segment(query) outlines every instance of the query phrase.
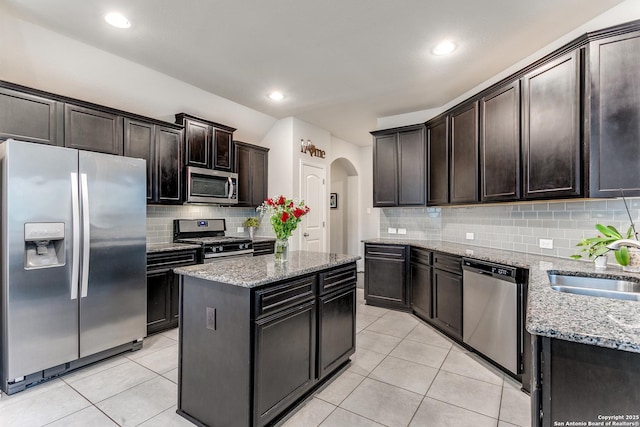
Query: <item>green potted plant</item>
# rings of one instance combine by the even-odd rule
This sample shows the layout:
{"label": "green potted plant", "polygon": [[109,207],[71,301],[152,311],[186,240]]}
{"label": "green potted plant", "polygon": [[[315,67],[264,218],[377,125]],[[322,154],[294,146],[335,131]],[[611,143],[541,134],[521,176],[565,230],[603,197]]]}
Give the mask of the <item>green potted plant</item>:
{"label": "green potted plant", "polygon": [[[606,254],[611,250],[607,246],[621,239],[630,239],[634,234],[632,225],[627,231],[626,236],[623,236],[614,226],[610,225],[605,226],[600,224],[594,225],[600,234],[595,237],[582,239],[576,246],[582,248],[570,258],[579,259],[584,258],[582,253],[586,252],[587,258],[596,260],[596,268],[606,268]],[[623,246],[618,250],[614,251],[616,261],[622,266],[628,266],[630,258],[628,248]],[[604,257],[603,265],[598,263],[599,257],[601,261]]]}
{"label": "green potted plant", "polygon": [[259,219],[256,217],[249,217],[244,221],[243,225],[248,228],[249,236],[253,241],[255,230],[259,225]]}

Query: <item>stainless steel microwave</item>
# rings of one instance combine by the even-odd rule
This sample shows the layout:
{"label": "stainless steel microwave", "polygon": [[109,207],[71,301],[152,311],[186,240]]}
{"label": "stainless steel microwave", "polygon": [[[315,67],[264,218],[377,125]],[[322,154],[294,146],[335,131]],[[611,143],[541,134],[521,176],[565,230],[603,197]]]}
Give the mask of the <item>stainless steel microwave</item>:
{"label": "stainless steel microwave", "polygon": [[186,167],[186,184],[187,182],[186,203],[193,203],[232,204],[237,204],[237,185],[238,173],[226,172],[194,167]]}

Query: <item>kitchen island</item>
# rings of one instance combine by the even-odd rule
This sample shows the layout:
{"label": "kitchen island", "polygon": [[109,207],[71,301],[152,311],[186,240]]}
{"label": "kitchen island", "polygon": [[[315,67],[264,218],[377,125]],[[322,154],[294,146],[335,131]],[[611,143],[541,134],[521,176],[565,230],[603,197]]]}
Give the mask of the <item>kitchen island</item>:
{"label": "kitchen island", "polygon": [[358,256],[299,251],[290,252],[288,263],[275,263],[272,255],[240,258],[174,269],[180,276],[180,309],[178,391],[178,413],[199,426],[263,426],[275,423],[341,369],[355,350],[356,266]]}

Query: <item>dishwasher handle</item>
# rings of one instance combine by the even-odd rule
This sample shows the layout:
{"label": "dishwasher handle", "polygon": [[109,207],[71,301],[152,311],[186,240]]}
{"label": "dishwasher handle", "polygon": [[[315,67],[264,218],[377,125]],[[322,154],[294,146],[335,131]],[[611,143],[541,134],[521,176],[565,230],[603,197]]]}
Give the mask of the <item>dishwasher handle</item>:
{"label": "dishwasher handle", "polygon": [[496,279],[515,283],[519,282],[520,275],[517,268],[488,262],[473,260],[474,259],[463,258],[462,267],[464,271],[470,272],[495,278]]}

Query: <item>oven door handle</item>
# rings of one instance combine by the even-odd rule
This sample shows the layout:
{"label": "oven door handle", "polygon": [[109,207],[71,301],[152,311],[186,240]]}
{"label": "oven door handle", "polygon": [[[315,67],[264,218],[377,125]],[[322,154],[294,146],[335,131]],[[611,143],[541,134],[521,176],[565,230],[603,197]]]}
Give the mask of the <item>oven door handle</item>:
{"label": "oven door handle", "polygon": [[253,249],[248,249],[246,250],[242,250],[223,253],[212,253],[206,254],[204,255],[204,259],[222,258],[227,257],[231,257],[241,255],[253,254]]}

